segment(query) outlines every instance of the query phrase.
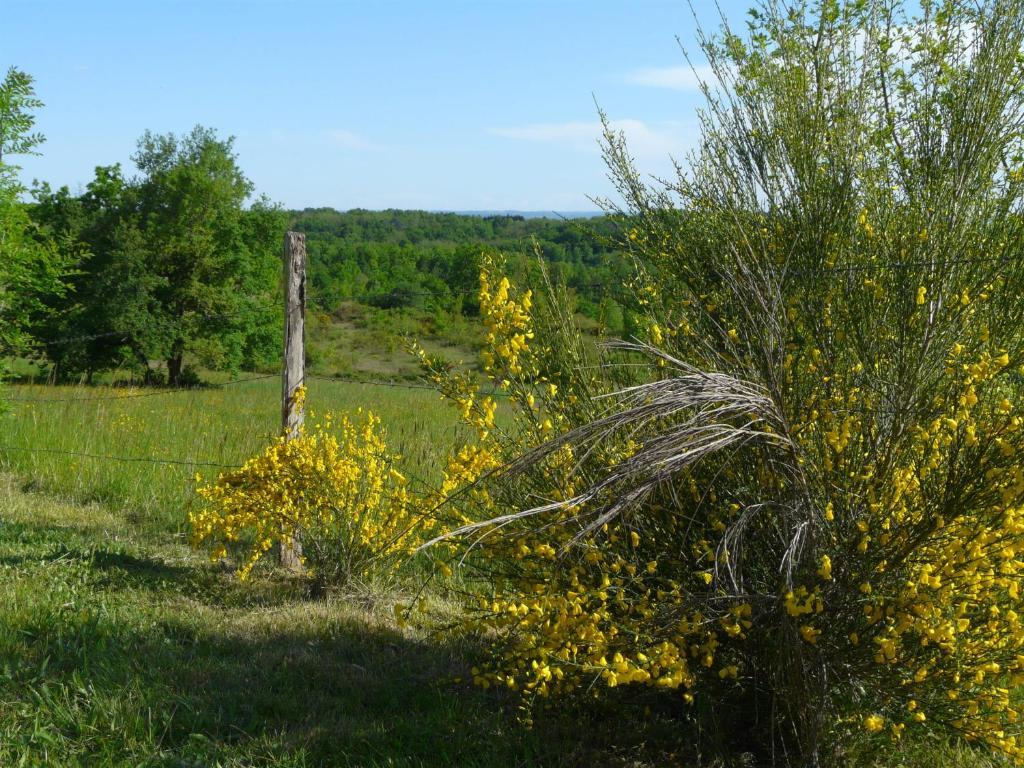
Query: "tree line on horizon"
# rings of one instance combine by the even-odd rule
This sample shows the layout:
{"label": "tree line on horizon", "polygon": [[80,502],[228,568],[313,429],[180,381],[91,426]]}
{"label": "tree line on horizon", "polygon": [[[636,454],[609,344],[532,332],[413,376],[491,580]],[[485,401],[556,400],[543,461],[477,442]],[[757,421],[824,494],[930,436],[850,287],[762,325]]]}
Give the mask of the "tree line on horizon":
{"label": "tree line on horizon", "polygon": [[289,212],[290,228],[306,233],[312,294],[323,309],[335,309],[341,302],[354,300],[381,308],[414,308],[426,311],[474,316],[479,313],[478,290],[481,259],[487,255],[504,254],[515,274],[526,274],[542,259],[554,278],[572,290],[580,312],[617,330],[623,330],[624,316],[614,289],[625,276],[625,266],[613,236],[619,225],[609,217],[583,221],[535,218],[504,214],[486,215],[396,210],[374,211],[359,209],[342,212],[327,207]]}
{"label": "tree line on horizon", "polygon": [[542,258],[555,278],[573,289],[579,311],[617,330],[630,331],[630,314],[616,303],[610,290],[621,283],[623,264],[611,242],[616,223],[606,217],[580,221],[416,211],[338,211],[328,208],[287,211],[256,192],[240,166],[232,141],[201,125],[184,135],[144,132],[131,159],[138,172],[130,176],[120,164],[96,166],[93,178],[80,193],[36,181],[30,190],[20,182],[13,156],[37,153],[44,138],[34,130],[35,112],[42,106],[29,75],[12,67],[0,87],[0,277],[0,354],[34,361],[53,380],[93,380],[98,373],[121,369],[148,383],[197,384],[199,369],[237,372],[271,366],[279,354],[281,321],[280,258],[283,231],[290,227],[307,234],[312,311],[332,311],[347,302],[436,316],[476,316],[481,257],[506,252],[512,271],[525,274]]}

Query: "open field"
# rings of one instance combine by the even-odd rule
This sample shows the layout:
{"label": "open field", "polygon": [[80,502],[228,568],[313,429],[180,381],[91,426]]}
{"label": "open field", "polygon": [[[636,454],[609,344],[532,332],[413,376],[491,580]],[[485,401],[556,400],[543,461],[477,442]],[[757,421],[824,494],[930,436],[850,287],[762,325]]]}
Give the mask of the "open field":
{"label": "open field", "polygon": [[[147,530],[181,531],[186,519],[196,472],[210,478],[218,472],[218,465],[237,465],[260,450],[277,433],[280,422],[280,378],[272,376],[207,388],[174,392],[118,387],[56,387],[21,385],[10,387],[11,409],[0,416],[0,467],[15,473],[31,486],[82,503],[96,502],[125,513],[130,521]],[[308,383],[308,407],[313,418],[317,412],[370,408],[384,420],[391,448],[403,456],[403,467],[415,478],[432,478],[445,451],[458,440],[460,433],[454,414],[432,390],[336,382],[313,379]],[[112,460],[98,457],[167,460],[172,463]]]}

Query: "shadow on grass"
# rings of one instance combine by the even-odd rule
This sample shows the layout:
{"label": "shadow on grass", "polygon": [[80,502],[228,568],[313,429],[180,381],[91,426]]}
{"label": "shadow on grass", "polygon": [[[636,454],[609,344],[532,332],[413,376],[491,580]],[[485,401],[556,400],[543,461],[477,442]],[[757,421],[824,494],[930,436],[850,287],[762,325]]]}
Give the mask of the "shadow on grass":
{"label": "shadow on grass", "polygon": [[4,543],[8,545],[18,544],[22,550],[36,548],[36,552],[0,555],[0,565],[16,568],[28,566],[49,567],[65,565],[77,565],[93,573],[93,582],[99,584],[108,581],[119,586],[133,586],[137,588],[180,590],[181,585],[196,577],[196,569],[186,566],[171,565],[159,559],[133,554],[123,547],[95,546],[80,540],[77,546],[69,546],[66,542],[54,543],[55,536],[63,535],[67,538],[67,532],[57,527],[41,526],[6,525],[3,532],[17,537]]}
{"label": "shadow on grass", "polygon": [[[23,570],[40,608],[17,616],[19,624],[0,634],[0,700],[22,701],[27,715],[14,734],[0,711],[0,734],[9,737],[7,759],[47,750],[59,765],[246,766],[562,766],[650,766],[646,741],[654,735],[611,705],[548,710],[528,729],[516,718],[516,695],[483,691],[463,683],[476,650],[469,645],[414,637],[394,630],[370,612],[343,603],[308,600],[294,583],[277,579],[242,586],[213,564],[167,562],[128,545],[82,541],[68,529],[20,524],[15,546],[0,551],[0,564]],[[675,764],[666,750],[658,750],[658,765]],[[35,741],[43,730],[54,734],[44,746]],[[675,732],[662,744],[679,740]]]}
{"label": "shadow on grass", "polygon": [[[394,632],[360,625],[353,620],[329,621],[313,630],[288,631],[285,627],[248,638],[243,631],[213,632],[183,620],[167,620],[145,628],[107,627],[100,621],[67,617],[63,626],[49,633],[43,625],[25,627],[34,647],[17,669],[15,689],[39,702],[68,700],[67,688],[89,691],[89,702],[80,702],[81,712],[75,717],[113,763],[148,751],[158,765],[213,764],[343,766],[492,766],[549,764],[536,735],[520,727],[506,701],[451,682],[463,663],[453,649],[411,640]],[[124,723],[136,720],[123,707],[147,712],[152,726],[146,733],[126,733]],[[28,691],[60,691],[46,698]],[[90,764],[107,764],[90,752]],[[36,717],[60,719],[44,710]]]}
{"label": "shadow on grass", "polygon": [[240,730],[245,734],[276,734],[287,752],[303,751],[313,764],[506,765],[541,762],[535,735],[525,732],[500,703],[448,682],[461,662],[444,648],[413,642],[393,633],[348,626],[335,637],[282,633],[257,642],[240,639],[202,649],[207,663],[189,670],[178,693],[189,703],[190,729],[230,741]]}

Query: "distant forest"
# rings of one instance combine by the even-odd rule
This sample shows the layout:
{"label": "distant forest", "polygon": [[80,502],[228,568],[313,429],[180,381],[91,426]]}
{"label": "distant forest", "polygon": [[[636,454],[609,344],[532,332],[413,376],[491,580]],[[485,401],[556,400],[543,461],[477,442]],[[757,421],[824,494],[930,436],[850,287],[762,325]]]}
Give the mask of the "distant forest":
{"label": "distant forest", "polygon": [[412,307],[471,315],[478,313],[477,293],[481,255],[504,253],[511,273],[522,275],[535,266],[537,253],[544,259],[554,278],[565,282],[579,300],[578,311],[620,330],[629,323],[612,299],[626,272],[624,262],[614,245],[619,224],[606,217],[567,219],[526,218],[520,215],[474,215],[393,210],[382,211],[352,210],[343,213],[327,207],[290,212],[290,228],[306,233],[312,303],[329,310],[350,299],[384,309]]}

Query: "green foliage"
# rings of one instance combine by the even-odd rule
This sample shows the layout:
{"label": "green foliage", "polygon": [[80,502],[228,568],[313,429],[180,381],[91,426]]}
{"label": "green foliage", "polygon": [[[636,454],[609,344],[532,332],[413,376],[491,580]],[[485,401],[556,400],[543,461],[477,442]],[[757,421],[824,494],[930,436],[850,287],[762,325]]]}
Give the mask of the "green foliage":
{"label": "green foliage", "polygon": [[[86,377],[121,367],[157,379],[151,361],[164,358],[172,380],[184,381],[186,364],[220,370],[267,370],[277,364],[280,329],[278,248],[283,214],[262,199],[243,209],[239,203],[249,188],[232,155],[230,142],[219,142],[211,132],[199,128],[185,139],[147,135],[141,140],[138,161],[144,177],[127,179],[119,166],[100,167],[82,195],[40,184],[36,189],[32,218],[78,267],[71,295],[49,297],[50,316],[34,329],[47,343],[44,356],[58,378]],[[436,346],[458,347],[471,354],[480,337],[466,320],[479,314],[475,283],[483,254],[507,250],[511,272],[526,275],[538,253],[554,275],[571,287],[574,306],[594,324],[631,336],[635,331],[634,313],[620,305],[625,261],[609,237],[615,226],[608,218],[574,221],[400,211],[342,213],[326,209],[291,213],[291,227],[307,233],[310,282],[310,367],[328,374],[409,377],[416,368],[402,353],[403,338],[412,335]],[[193,208],[202,200],[203,222],[196,224]]]}
{"label": "green foliage", "polygon": [[65,187],[55,192],[45,185],[36,190],[35,218],[83,262],[70,300],[52,302],[59,313],[42,331],[54,341],[48,355],[60,375],[92,374],[119,366],[131,366],[148,373],[151,359],[165,359],[170,383],[184,383],[189,377],[184,358],[214,370],[236,370],[260,366],[275,356],[281,312],[276,290],[280,282],[280,245],[285,225],[284,214],[262,197],[245,208],[253,187],[239,169],[230,139],[220,140],[212,130],[198,127],[186,136],[144,134],[133,159],[143,174],[139,179],[125,180],[119,166],[101,167],[83,195],[74,198]]}
{"label": "green foliage", "polygon": [[[1024,566],[1021,381],[1024,358],[1024,242],[1022,148],[1024,136],[1024,7],[1018,2],[893,4],[825,1],[804,4],[768,3],[754,12],[746,36],[726,30],[703,41],[718,81],[708,88],[700,152],[670,186],[650,185],[635,168],[622,137],[608,130],[606,156],[626,209],[622,245],[634,258],[632,309],[642,317],[648,343],[619,345],[627,360],[573,361],[578,342],[558,295],[509,329],[504,320],[529,294],[496,290],[491,379],[519,405],[517,420],[463,453],[498,455],[505,471],[474,475],[451,496],[457,513],[456,558],[482,579],[467,602],[469,627],[495,642],[496,656],[479,670],[477,682],[525,691],[529,704],[556,695],[616,696],[623,686],[661,691],[691,712],[692,739],[728,760],[802,766],[849,764],[853,756],[908,740],[956,740],[1020,762],[1024,759],[1018,687],[1024,682],[1024,628],[1019,611]],[[538,445],[537,422],[564,433]],[[458,393],[470,414],[479,393]]]}
{"label": "green foliage", "polygon": [[35,122],[34,112],[43,106],[43,102],[36,97],[32,76],[12,66],[8,71],[0,88],[0,166],[4,165],[8,156],[14,154],[33,154],[35,150],[44,140],[41,134],[32,132]]}
{"label": "green foliage", "polygon": [[618,248],[610,238],[615,226],[606,217],[580,221],[500,215],[483,216],[415,211],[336,211],[329,209],[310,209],[293,213],[292,227],[307,234],[312,300],[327,309],[335,309],[343,298],[354,298],[381,308],[415,307],[439,317],[446,314],[474,316],[478,313],[477,282],[482,255],[501,252],[507,255],[510,270],[516,275],[528,271],[536,251],[548,263],[553,274],[573,290],[582,312],[596,318],[601,301],[614,304],[624,271]]}
{"label": "green foliage", "polygon": [[49,296],[62,295],[65,289],[63,278],[67,270],[69,259],[58,252],[51,241],[42,236],[31,220],[19,196],[25,191],[17,177],[18,167],[10,163],[11,155],[31,154],[43,140],[40,134],[31,132],[35,119],[32,112],[43,105],[35,96],[32,77],[12,67],[0,85],[0,354],[7,355],[25,351],[29,340],[28,328],[46,314],[44,299]]}

